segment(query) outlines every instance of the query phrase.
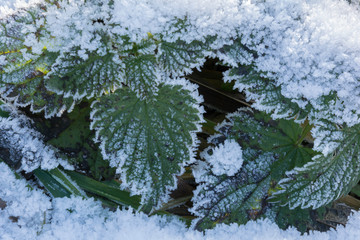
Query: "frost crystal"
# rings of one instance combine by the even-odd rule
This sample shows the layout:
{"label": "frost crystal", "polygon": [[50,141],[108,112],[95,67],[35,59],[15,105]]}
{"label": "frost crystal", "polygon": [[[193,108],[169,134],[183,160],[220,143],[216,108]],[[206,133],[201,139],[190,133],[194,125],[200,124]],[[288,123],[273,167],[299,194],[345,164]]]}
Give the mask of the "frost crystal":
{"label": "frost crystal", "polygon": [[229,176],[233,176],[237,172],[239,171],[243,163],[241,146],[234,140],[230,140],[226,139],[224,143],[216,147],[212,150],[212,154],[209,154],[207,151],[203,152],[202,157],[206,159],[212,166],[212,172],[216,175],[220,175],[225,174]]}
{"label": "frost crystal", "polygon": [[51,207],[50,199],[39,190],[31,188],[24,179],[17,179],[6,163],[0,162],[0,198],[6,205],[4,209],[0,208],[0,230],[2,239],[36,239],[36,233],[42,229],[42,224],[46,221],[48,212],[50,211]]}
{"label": "frost crystal", "polygon": [[30,190],[27,185],[25,180],[17,179],[6,164],[0,162],[0,198],[5,204],[0,209],[0,230],[2,239],[37,239],[41,240],[54,239],[84,240],[89,239],[123,239],[125,235],[128,240],[138,240],[147,239],[151,240],[164,239],[172,239],[176,240],[187,239],[199,240],[238,239],[246,240],[259,239],[275,240],[284,239],[292,240],[303,239],[327,239],[331,240],[342,239],[354,240],[358,238],[360,231],[358,227],[360,220],[360,212],[355,212],[350,218],[346,227],[340,226],[327,232],[311,232],[302,236],[293,227],[283,231],[274,223],[267,219],[249,222],[245,225],[240,226],[236,224],[227,225],[219,223],[213,229],[207,230],[203,233],[187,228],[184,223],[175,218],[168,218],[156,215],[149,217],[142,213],[134,213],[130,210],[117,210],[113,212],[103,208],[100,203],[91,199],[84,200],[80,197],[64,198],[59,198],[52,201],[40,191],[36,189]]}
{"label": "frost crystal", "polygon": [[0,117],[0,147],[7,150],[9,154],[8,157],[14,167],[20,167],[21,170],[24,170],[29,173],[39,167],[43,169],[52,169],[60,165],[68,169],[73,169],[73,167],[67,163],[67,161],[56,156],[57,149],[44,144],[41,134],[30,128],[29,119],[21,115],[17,114],[9,118]]}
{"label": "frost crystal", "polygon": [[[253,15],[245,14],[238,28],[241,44],[246,47],[249,57],[244,54],[232,54],[229,49],[226,56],[221,52],[218,56],[231,65],[235,63],[255,66],[253,70],[258,73],[258,82],[254,81],[254,76],[247,78],[242,77],[241,71],[236,67],[225,76],[227,80],[236,79],[235,87],[241,90],[246,90],[247,97],[257,101],[252,107],[269,112],[274,111],[274,117],[285,117],[300,108],[309,112],[310,116],[315,119],[326,118],[341,124],[346,123],[351,126],[358,122],[360,113],[359,84],[356,80],[360,77],[359,62],[360,17],[359,10],[345,1],[332,0],[326,1],[281,0],[256,1],[251,8],[248,1],[244,1],[239,8],[244,11],[253,9]],[[278,113],[279,109],[284,108],[284,103],[287,98],[294,106],[288,106],[287,112]],[[258,85],[264,86],[263,90]],[[235,44],[233,48],[238,48]],[[245,62],[251,60],[251,63]]]}

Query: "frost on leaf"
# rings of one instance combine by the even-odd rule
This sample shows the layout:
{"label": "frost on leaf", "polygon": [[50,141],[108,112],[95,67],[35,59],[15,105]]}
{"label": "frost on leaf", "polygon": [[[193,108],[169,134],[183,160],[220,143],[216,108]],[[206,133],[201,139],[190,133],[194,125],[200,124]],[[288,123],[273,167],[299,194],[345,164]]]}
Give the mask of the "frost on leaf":
{"label": "frost on leaf", "polygon": [[234,87],[240,91],[245,91],[246,96],[248,101],[255,101],[252,106],[257,109],[268,113],[272,113],[272,118],[296,118],[298,122],[305,120],[311,109],[311,105],[307,104],[302,109],[299,104],[291,99],[284,96],[281,91],[281,86],[276,86],[276,83],[262,76],[250,67],[244,65],[240,65],[230,69],[224,73],[224,81],[227,82],[236,81]]}
{"label": "frost on leaf", "polygon": [[224,45],[216,54],[223,63],[232,67],[224,73],[224,82],[230,82],[235,81],[234,87],[240,91],[245,91],[246,96],[248,101],[255,101],[253,107],[259,110],[271,113],[273,118],[284,118],[295,117],[299,121],[306,119],[306,118],[309,113],[310,106],[308,105],[303,109],[295,102],[283,95],[281,91],[281,86],[277,86],[275,82],[265,77],[257,71],[255,64],[255,60],[257,57],[257,53],[253,50],[251,50],[242,43],[241,39],[237,39],[230,45]]}
{"label": "frost on leaf", "polygon": [[234,140],[225,140],[225,142],[212,150],[210,148],[211,153],[210,154],[206,151],[203,152],[202,157],[210,163],[212,167],[212,172],[216,175],[221,175],[225,174],[229,176],[233,176],[237,172],[239,171],[243,163],[242,150],[239,144]]}
{"label": "frost on leaf", "polygon": [[198,41],[192,41],[191,43],[187,43],[181,40],[178,40],[174,42],[167,42],[165,41],[161,42],[158,55],[161,66],[170,74],[180,75],[185,73],[187,74],[191,73],[193,68],[201,66],[205,60],[205,57],[210,50],[209,43],[212,40],[208,40],[204,42]]}
{"label": "frost on leaf", "polygon": [[197,229],[203,230],[207,228],[212,228],[216,222],[227,223],[246,223],[248,220],[256,218],[264,212],[263,206],[270,184],[269,167],[275,160],[274,156],[270,153],[264,154],[260,151],[248,149],[243,151],[243,157],[245,162],[240,170],[235,175],[230,177],[226,175],[218,176],[213,173],[210,168],[196,169],[194,174],[197,180],[200,184],[194,193],[193,204],[192,212],[199,217],[195,225]]}
{"label": "frost on leaf", "polygon": [[122,186],[129,189],[134,194],[142,194],[142,203],[151,207],[167,200],[167,193],[176,186],[176,175],[181,174],[184,165],[193,158],[193,147],[195,143],[195,133],[199,128],[201,110],[197,106],[199,100],[196,96],[196,89],[185,89],[179,85],[159,85],[158,95],[150,101],[141,100],[127,87],[119,89],[114,93],[102,96],[99,101],[93,104],[92,121],[92,128],[96,130],[97,136],[101,143],[102,152],[105,159],[109,159],[111,165],[117,167],[117,171],[121,174]]}
{"label": "frost on leaf", "polygon": [[27,10],[19,10],[16,14],[12,15],[5,19],[0,19],[0,56],[2,60],[0,63],[0,74],[1,72],[0,80],[3,82],[17,83],[16,82],[24,80],[24,75],[29,71],[27,63],[32,61],[38,57],[38,54],[34,54],[32,49],[27,39],[36,39],[36,34],[40,34],[42,30],[36,26],[35,21],[39,13],[34,9],[29,9]]}
{"label": "frost on leaf", "polygon": [[66,110],[71,110],[76,102],[71,98],[66,98],[62,95],[58,95],[53,92],[48,90],[46,81],[44,78],[59,54],[46,51],[41,42],[42,36],[47,35],[42,24],[44,19],[41,14],[40,7],[25,10],[21,10],[5,19],[0,20],[0,58],[3,59],[0,63],[0,93],[2,98],[12,103],[16,106],[24,107],[30,105],[32,111],[35,112],[45,111],[45,117],[50,117],[56,115],[60,115]]}
{"label": "frost on leaf", "polygon": [[155,55],[151,54],[143,54],[141,55],[132,57],[132,55],[124,60],[125,66],[125,82],[132,90],[136,92],[138,96],[143,97],[151,95],[158,91],[157,86],[160,79],[160,75],[156,61]]}
{"label": "frost on leaf", "polygon": [[[302,146],[302,140],[309,130],[309,126],[302,128],[291,120],[282,120],[274,121],[267,115],[259,113],[253,113],[249,110],[244,109],[236,113],[226,116],[231,122],[225,122],[217,127],[220,134],[210,138],[210,144],[219,145],[223,141],[232,141],[241,146],[243,163],[241,168],[232,176],[225,174],[219,175],[218,170],[214,164],[209,153],[202,153],[206,160],[194,169],[195,180],[200,184],[194,193],[192,213],[200,217],[195,225],[199,230],[213,227],[216,222],[233,223],[231,222],[244,223],[251,219],[255,219],[267,212],[271,207],[266,200],[275,190],[276,183],[284,176],[285,172],[309,162],[315,154],[311,149]],[[205,151],[217,152],[216,146]],[[237,160],[237,156],[233,156],[234,165]]]}
{"label": "frost on leaf", "polygon": [[44,111],[46,118],[51,117],[55,115],[59,116],[66,110],[70,111],[74,107],[75,101],[71,96],[67,98],[62,95],[57,94],[48,90],[47,85],[47,81],[45,77],[51,65],[58,55],[49,53],[41,56],[36,60],[27,62],[22,68],[10,74],[5,73],[6,77],[8,78],[16,73],[14,77],[14,82],[0,82],[0,91],[2,98],[10,102],[16,106],[25,107],[29,105],[32,112],[37,112]]}
{"label": "frost on leaf", "polygon": [[[266,1],[252,1],[252,4],[245,2],[240,3],[240,10],[244,17],[238,27],[238,38],[226,53],[220,53],[218,57],[234,67],[227,76],[236,81],[235,87],[245,91],[248,98],[257,102],[252,106],[258,110],[269,112],[275,111],[273,117],[282,118],[280,117],[297,116],[297,120],[302,120],[304,116],[309,115],[310,119],[326,118],[339,124],[345,123],[351,126],[357,124],[359,120],[359,80],[360,73],[359,68],[359,34],[360,18],[359,9],[345,1],[330,0],[331,3],[323,1],[284,1],[268,0]],[[243,77],[242,68],[235,64],[245,65],[250,68],[246,75],[250,74],[250,77]],[[239,42],[249,54],[240,54],[245,52],[236,50],[240,49]],[[253,80],[251,75],[259,76]]]}
{"label": "frost on leaf", "polygon": [[99,96],[105,92],[120,86],[120,83],[123,77],[123,72],[122,65],[118,63],[115,58],[119,58],[113,53],[108,52],[101,56],[96,53],[91,52],[86,54],[86,60],[84,60],[84,56],[79,55],[80,49],[70,52],[64,53],[53,66],[49,76],[47,80],[49,89],[59,94],[62,94],[67,97],[71,96],[76,99],[80,99],[84,97],[90,98],[95,96]]}
{"label": "frost on leaf", "polygon": [[54,147],[45,145],[42,139],[41,134],[31,128],[29,120],[24,116],[16,114],[9,118],[0,117],[0,144],[1,154],[0,158],[7,161],[13,167],[30,172],[40,167],[43,169],[52,169],[60,165],[61,165],[68,169],[73,169],[67,162],[68,161],[56,156],[58,151]]}
{"label": "frost on leaf", "polygon": [[294,208],[298,206],[305,208],[313,207],[318,208],[327,204],[337,199],[343,195],[348,193],[351,189],[360,179],[360,160],[359,156],[360,136],[359,134],[360,128],[359,124],[352,127],[337,127],[329,122],[329,126],[323,126],[318,130],[317,135],[321,132],[325,134],[322,145],[327,144],[333,151],[329,153],[327,149],[322,146],[318,146],[328,154],[319,155],[314,157],[312,161],[300,168],[296,168],[287,174],[287,178],[283,179],[279,184],[285,189],[275,194],[273,200],[279,200],[284,204],[288,204],[290,208]]}

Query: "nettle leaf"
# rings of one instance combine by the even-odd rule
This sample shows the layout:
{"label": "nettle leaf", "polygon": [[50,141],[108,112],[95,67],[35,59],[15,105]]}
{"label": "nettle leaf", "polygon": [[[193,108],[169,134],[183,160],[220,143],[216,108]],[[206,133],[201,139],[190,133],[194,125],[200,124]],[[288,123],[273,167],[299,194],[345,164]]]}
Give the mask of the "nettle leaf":
{"label": "nettle leaf", "polygon": [[231,45],[225,45],[217,51],[216,52],[217,57],[221,60],[223,64],[234,67],[235,69],[242,65],[250,65],[254,60],[256,56],[256,52],[252,51],[244,45],[241,43],[241,39],[239,38],[235,39]]}
{"label": "nettle leaf", "polygon": [[32,112],[39,112],[44,111],[46,119],[55,115],[59,116],[66,110],[71,111],[75,104],[74,98],[68,97],[68,98],[50,91],[47,88],[47,82],[45,78],[46,74],[49,70],[49,68],[56,59],[57,55],[52,53],[45,53],[37,59],[26,63],[22,68],[10,74],[5,73],[6,77],[12,76],[15,80],[12,82],[0,82],[0,92],[2,98],[10,102],[16,106],[23,107],[30,105]]}
{"label": "nettle leaf", "polygon": [[121,63],[116,59],[118,56],[113,53],[107,52],[102,56],[97,53],[92,52],[90,53],[86,53],[86,60],[75,51],[72,52],[64,53],[53,67],[47,82],[49,89],[59,94],[63,94],[66,98],[71,96],[75,99],[81,99],[84,97],[91,98],[95,96],[99,96],[120,86],[123,78],[123,68]]}
{"label": "nettle leaf", "polygon": [[157,64],[155,56],[152,54],[142,54],[137,56],[130,56],[124,60],[125,66],[125,81],[126,85],[130,87],[134,92],[136,92],[139,97],[143,97],[150,96],[158,91],[157,86],[160,80],[160,75]]}
{"label": "nettle leaf", "polygon": [[24,43],[25,37],[28,33],[24,31],[29,25],[32,27],[37,28],[34,20],[40,16],[39,9],[30,8],[25,10],[23,9],[19,10],[14,14],[10,15],[5,18],[0,19],[0,53],[8,53],[16,51],[14,50],[19,50],[24,47]]}
{"label": "nettle leaf", "polygon": [[93,104],[92,121],[92,129],[96,129],[97,137],[102,142],[101,147],[104,158],[109,160],[111,166],[117,167],[117,171],[121,174],[122,186],[129,189],[132,193],[142,195],[142,204],[149,206],[157,206],[168,199],[167,195],[176,185],[176,176],[184,171],[184,165],[192,159],[195,134],[200,128],[201,119],[200,115],[201,111],[198,106],[199,102],[193,89],[188,91],[179,85],[164,85],[160,84],[157,95],[151,100],[145,101],[140,99],[128,88],[119,89],[112,94],[105,95]]}
{"label": "nettle leaf", "polygon": [[27,64],[38,57],[32,53],[30,47],[25,45],[25,39],[27,35],[35,35],[29,31],[28,33],[28,28],[32,28],[36,29],[34,21],[36,12],[35,14],[30,10],[26,11],[22,10],[11,16],[5,19],[0,19],[0,72],[1,76],[0,80],[3,82],[8,82],[13,83],[24,80],[24,77],[29,71],[28,67],[31,65]]}
{"label": "nettle leaf", "polygon": [[299,208],[293,209],[289,209],[288,207],[280,206],[275,204],[271,204],[269,210],[265,213],[266,217],[277,224],[279,228],[286,230],[290,227],[296,227],[296,229],[302,233],[304,233],[310,229],[313,230],[317,230],[322,231],[329,230],[331,225],[326,225],[326,213],[332,212],[331,206],[322,207],[314,210],[312,209],[303,209]]}
{"label": "nettle leaf", "polygon": [[312,108],[308,103],[305,107],[301,108],[297,102],[293,99],[286,98],[281,91],[281,86],[276,86],[274,81],[262,77],[261,74],[253,70],[251,66],[243,66],[241,65],[230,69],[224,73],[224,82],[230,82],[235,80],[234,88],[238,89],[241,91],[245,91],[248,101],[256,101],[252,106],[258,110],[272,113],[272,117],[277,118],[294,118],[298,121],[304,121],[309,114]]}
{"label": "nettle leaf", "polygon": [[195,228],[202,230],[214,227],[216,223],[246,223],[248,220],[257,218],[263,212],[264,200],[266,198],[270,184],[269,168],[276,159],[271,153],[263,154],[262,151],[257,151],[250,149],[245,149],[243,153],[244,164],[240,171],[236,174],[230,177],[225,175],[217,176],[212,172],[210,168],[202,166],[194,171],[195,178],[200,184],[195,191],[193,201],[195,206],[190,210],[199,217],[195,224]]}
{"label": "nettle leaf", "polygon": [[[340,131],[341,141],[335,139],[332,141],[337,141],[335,150],[327,155],[319,155],[314,157],[312,161],[300,168],[296,168],[287,174],[287,178],[283,179],[279,184],[285,189],[274,194],[274,201],[279,200],[284,204],[288,204],[290,208],[294,208],[298,206],[305,208],[313,207],[314,209],[325,205],[337,199],[343,195],[348,193],[351,189],[360,179],[360,155],[359,151],[360,141],[360,124],[351,127],[345,127],[341,129],[331,124],[325,131],[329,138],[332,136],[339,136]],[[326,144],[330,145],[333,143],[329,142]]]}
{"label": "nettle leaf", "polygon": [[30,80],[25,84],[9,84],[2,88],[2,97],[16,106],[23,107],[30,105],[30,110],[35,113],[43,111],[46,119],[55,116],[60,116],[66,111],[70,112],[73,108],[76,102],[71,97],[67,98],[61,95],[48,91],[45,85],[44,81],[43,76],[39,76],[35,78]]}
{"label": "nettle leaf", "polygon": [[35,39],[39,40],[40,36],[44,33],[45,29],[41,26],[36,25],[36,21],[40,21],[43,17],[41,14],[42,8],[33,8],[26,10],[21,10],[5,19],[0,20],[0,93],[2,98],[12,103],[16,106],[23,107],[30,105],[33,112],[45,111],[45,117],[50,117],[56,115],[61,115],[63,111],[72,109],[74,105],[74,101],[71,97],[66,98],[62,95],[58,95],[48,90],[44,78],[51,66],[57,58],[57,54],[48,52],[44,49],[38,54],[34,54],[31,46],[26,46],[26,38]]}
{"label": "nettle leaf", "polygon": [[260,149],[266,152],[271,152],[277,156],[278,160],[272,166],[272,172],[271,170],[272,179],[278,181],[284,174],[285,169],[289,170],[303,165],[311,160],[311,159],[316,153],[310,148],[302,146],[304,140],[311,129],[311,125],[305,124],[303,128],[298,124],[291,120],[286,120],[282,119],[278,120],[272,120],[268,115],[258,112],[252,113],[250,110],[228,115],[230,122],[219,127],[232,129],[228,132],[228,138],[238,140],[241,146],[253,149]]}
{"label": "nettle leaf", "polygon": [[159,62],[163,69],[170,74],[181,75],[185,73],[187,74],[191,73],[194,68],[202,66],[205,61],[205,57],[210,50],[209,43],[211,41],[210,39],[205,42],[198,41],[194,41],[190,43],[180,40],[174,42],[170,42],[162,41],[159,47],[158,56]]}
{"label": "nettle leaf", "polygon": [[230,66],[231,68],[224,73],[224,82],[230,82],[235,81],[234,87],[240,91],[245,91],[248,101],[255,101],[252,107],[258,110],[267,112],[268,113],[272,113],[272,118],[295,118],[299,121],[305,120],[309,113],[312,107],[308,103],[304,106],[300,107],[299,104],[304,104],[299,100],[286,98],[282,93],[281,86],[276,85],[275,81],[271,79],[265,78],[261,72],[258,72],[255,66],[256,59],[258,58],[257,53],[251,50],[241,43],[241,39],[235,39],[232,45],[224,45],[221,49],[216,52],[217,57],[221,60],[223,64]]}
{"label": "nettle leaf", "polygon": [[[216,128],[222,134],[213,136],[210,140],[211,143],[216,145],[227,139],[232,139],[239,143],[243,151],[243,166],[234,176],[216,175],[207,159],[195,170],[194,174],[197,182],[200,184],[195,193],[193,201],[194,205],[192,212],[199,217],[196,227],[202,229],[213,227],[215,223],[222,222],[228,223],[235,222],[242,224],[251,219],[255,219],[264,214],[271,206],[266,201],[276,189],[276,184],[285,174],[285,172],[309,162],[316,153],[310,149],[302,145],[303,139],[307,134],[311,127],[309,126],[302,128],[297,124],[290,120],[282,120],[274,121],[267,115],[260,113],[254,113],[249,110],[244,109],[236,113],[226,116],[231,122],[224,122]],[[219,148],[210,148],[205,151],[215,151]],[[217,161],[224,161],[220,157]]]}

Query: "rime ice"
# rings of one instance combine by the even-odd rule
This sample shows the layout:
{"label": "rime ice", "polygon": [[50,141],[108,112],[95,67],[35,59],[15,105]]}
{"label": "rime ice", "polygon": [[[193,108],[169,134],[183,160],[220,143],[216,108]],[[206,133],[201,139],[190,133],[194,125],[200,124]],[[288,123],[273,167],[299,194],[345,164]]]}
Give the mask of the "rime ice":
{"label": "rime ice", "polygon": [[239,171],[243,163],[241,146],[234,140],[227,140],[223,143],[213,149],[213,153],[211,154],[204,152],[202,156],[204,158],[212,165],[212,172],[217,175],[225,174],[229,176],[233,176],[237,172]]}

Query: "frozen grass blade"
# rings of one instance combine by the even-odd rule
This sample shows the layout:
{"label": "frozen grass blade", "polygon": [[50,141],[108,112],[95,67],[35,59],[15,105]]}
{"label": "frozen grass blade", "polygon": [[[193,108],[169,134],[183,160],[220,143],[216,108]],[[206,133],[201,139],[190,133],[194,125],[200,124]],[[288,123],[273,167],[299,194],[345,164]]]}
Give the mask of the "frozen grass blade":
{"label": "frozen grass blade", "polygon": [[138,209],[140,205],[140,196],[130,196],[130,193],[119,189],[119,187],[114,186],[114,183],[110,183],[100,182],[90,178],[78,173],[70,171],[65,171],[71,178],[73,180],[84,190],[91,193],[96,194],[100,196],[110,200],[121,205],[131,207],[135,209]]}

